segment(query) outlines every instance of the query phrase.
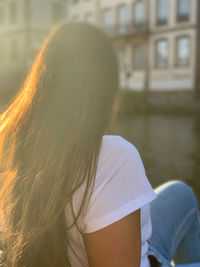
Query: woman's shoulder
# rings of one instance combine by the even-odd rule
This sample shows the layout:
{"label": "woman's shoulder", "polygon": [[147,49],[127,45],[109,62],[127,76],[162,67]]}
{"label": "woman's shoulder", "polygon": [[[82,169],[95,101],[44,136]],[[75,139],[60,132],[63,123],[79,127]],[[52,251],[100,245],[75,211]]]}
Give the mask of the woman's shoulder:
{"label": "woman's shoulder", "polygon": [[137,149],[134,144],[133,144],[123,137],[119,135],[105,135],[103,136],[102,149],[102,154],[106,154],[107,155],[111,154],[112,156],[112,158],[116,158],[120,157],[121,158],[124,156],[134,157],[138,157],[139,155],[139,153]]}
{"label": "woman's shoulder", "polygon": [[128,140],[123,137],[119,135],[105,135],[104,134],[103,139],[104,144],[105,142],[115,145],[131,145],[133,144],[128,141]]}
{"label": "woman's shoulder", "polygon": [[145,205],[154,197],[154,194],[151,186],[147,178],[143,164],[138,151],[134,145],[123,137],[116,135],[105,135],[103,137],[102,148],[96,174],[93,190],[87,208],[88,208],[82,223],[82,228],[87,233],[99,230],[111,224],[133,212]]}

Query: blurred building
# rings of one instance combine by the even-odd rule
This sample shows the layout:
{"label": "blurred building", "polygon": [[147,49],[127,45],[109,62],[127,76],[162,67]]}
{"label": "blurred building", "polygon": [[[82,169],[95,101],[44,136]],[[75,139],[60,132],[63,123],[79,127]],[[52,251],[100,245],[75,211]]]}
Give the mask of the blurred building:
{"label": "blurred building", "polygon": [[64,0],[0,0],[0,73],[2,74],[10,72],[14,73],[17,71],[27,67],[32,61],[38,49],[40,48],[44,38],[52,26],[62,19],[66,16],[66,1]]}
{"label": "blurred building", "polygon": [[0,0],[0,73],[9,70],[15,71],[26,65],[31,63],[33,58],[50,28],[56,23],[64,18],[70,19],[74,21],[85,21],[96,24],[103,29],[113,41],[119,59],[121,87],[139,91],[185,91],[193,92],[195,89],[195,74],[197,71],[196,60],[197,56],[198,24],[197,16],[198,4],[198,0],[41,0]]}
{"label": "blurred building", "polygon": [[113,40],[118,55],[121,72],[121,87],[139,91],[145,90],[158,91],[192,91],[195,87],[196,57],[197,37],[197,20],[198,0],[68,0],[68,17],[76,21],[87,21],[98,25],[104,29]]}

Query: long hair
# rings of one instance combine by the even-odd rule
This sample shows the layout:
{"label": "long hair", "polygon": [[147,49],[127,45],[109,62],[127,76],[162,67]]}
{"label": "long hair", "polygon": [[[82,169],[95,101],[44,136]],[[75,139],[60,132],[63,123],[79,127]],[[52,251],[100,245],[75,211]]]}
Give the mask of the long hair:
{"label": "long hair", "polygon": [[67,203],[71,203],[72,210],[72,195],[86,181],[86,187],[78,215],[74,217],[74,223],[77,223],[77,219],[87,201],[91,187],[94,182],[99,154],[103,135],[106,133],[110,119],[112,106],[118,87],[118,70],[116,58],[110,41],[101,31],[90,25],[82,23],[63,23],[54,29],[43,45],[21,89],[9,106],[0,116],[0,207],[1,239],[6,254],[2,266],[11,267],[60,267],[70,266],[66,253],[66,248],[69,242],[66,232],[65,215],[64,210]]}

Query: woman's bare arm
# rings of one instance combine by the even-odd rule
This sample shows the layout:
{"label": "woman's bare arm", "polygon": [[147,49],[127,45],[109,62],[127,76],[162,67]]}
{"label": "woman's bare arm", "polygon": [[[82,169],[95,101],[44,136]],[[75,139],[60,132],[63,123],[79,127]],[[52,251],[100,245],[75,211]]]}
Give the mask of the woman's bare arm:
{"label": "woman's bare arm", "polygon": [[140,210],[137,210],[129,215],[114,223],[102,229],[95,232],[86,234],[85,236],[85,240],[89,261],[89,266],[92,267],[139,267],[141,258],[141,238],[140,215]]}

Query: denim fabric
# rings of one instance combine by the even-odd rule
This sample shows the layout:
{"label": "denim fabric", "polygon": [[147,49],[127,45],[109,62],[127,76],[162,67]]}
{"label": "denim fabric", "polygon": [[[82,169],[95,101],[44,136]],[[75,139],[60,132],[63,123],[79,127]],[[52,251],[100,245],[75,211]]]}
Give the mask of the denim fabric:
{"label": "denim fabric", "polygon": [[149,249],[148,254],[156,257],[161,264],[162,267],[169,267],[173,266],[172,261],[173,259],[174,264],[179,267],[200,267],[200,215],[198,202],[192,189],[186,184],[180,181],[170,181],[156,188],[157,198],[150,203],[152,226],[152,235],[149,241]]}

